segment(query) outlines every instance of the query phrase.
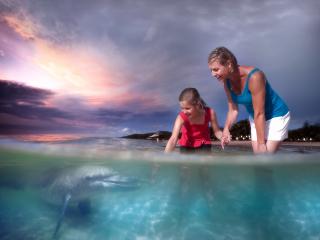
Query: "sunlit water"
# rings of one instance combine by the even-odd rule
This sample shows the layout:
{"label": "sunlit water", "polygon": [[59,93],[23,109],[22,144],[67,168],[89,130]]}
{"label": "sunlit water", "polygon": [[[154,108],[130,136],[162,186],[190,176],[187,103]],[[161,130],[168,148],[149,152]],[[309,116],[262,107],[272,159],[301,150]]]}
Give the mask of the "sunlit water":
{"label": "sunlit water", "polygon": [[[279,154],[271,156],[253,156],[249,147],[233,147],[223,151],[216,147],[211,155],[183,155],[178,152],[168,155],[162,154],[165,142],[106,138],[85,138],[85,139],[37,142],[0,139],[0,239],[104,239],[266,239],[320,239],[320,150],[294,147],[282,148]],[[64,203],[59,193],[51,191],[53,183],[67,174],[71,177],[80,168],[92,168],[111,169],[121,176],[137,180],[138,184],[131,188],[112,187],[90,192],[85,209],[79,207],[76,199],[68,204],[60,227],[55,237],[53,236]],[[91,189],[74,190],[71,195],[84,194]]]}

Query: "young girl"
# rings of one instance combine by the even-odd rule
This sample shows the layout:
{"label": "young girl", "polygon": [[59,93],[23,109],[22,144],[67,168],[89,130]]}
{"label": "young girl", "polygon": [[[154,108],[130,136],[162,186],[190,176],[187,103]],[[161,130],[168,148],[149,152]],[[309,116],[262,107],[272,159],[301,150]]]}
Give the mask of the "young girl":
{"label": "young girl", "polygon": [[216,137],[220,140],[222,136],[222,131],[219,129],[217,119],[214,110],[206,106],[205,102],[201,98],[197,89],[193,88],[186,88],[180,93],[179,99],[181,110],[175,121],[174,127],[171,136],[166,145],[165,152],[170,152],[174,150],[179,138],[180,130],[182,134],[179,143],[181,151],[188,150],[194,151],[197,150],[211,150],[211,144],[209,126],[210,122],[214,133]]}

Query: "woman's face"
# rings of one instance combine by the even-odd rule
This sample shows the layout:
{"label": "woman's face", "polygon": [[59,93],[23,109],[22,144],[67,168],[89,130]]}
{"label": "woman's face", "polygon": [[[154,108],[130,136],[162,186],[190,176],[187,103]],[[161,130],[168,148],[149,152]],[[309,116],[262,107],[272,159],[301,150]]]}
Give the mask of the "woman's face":
{"label": "woman's face", "polygon": [[213,77],[217,78],[218,81],[221,82],[225,81],[228,77],[230,73],[230,67],[226,66],[220,64],[218,60],[212,62],[208,65],[210,70]]}
{"label": "woman's face", "polygon": [[195,116],[197,113],[199,109],[198,110],[198,105],[196,104],[191,104],[190,102],[186,101],[180,101],[179,104],[180,102],[180,107],[182,112],[184,113],[189,117]]}

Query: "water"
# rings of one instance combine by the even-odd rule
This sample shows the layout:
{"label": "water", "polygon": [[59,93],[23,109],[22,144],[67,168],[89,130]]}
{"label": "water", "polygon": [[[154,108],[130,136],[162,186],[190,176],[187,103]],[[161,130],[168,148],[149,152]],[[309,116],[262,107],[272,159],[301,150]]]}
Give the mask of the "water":
{"label": "water", "polygon": [[[247,147],[231,147],[223,152],[217,147],[211,155],[182,155],[177,152],[169,155],[162,154],[165,142],[101,138],[87,138],[36,142],[0,139],[0,239],[52,239],[63,205],[63,187],[53,192],[54,185],[67,183],[73,187],[70,191],[72,196],[55,239],[235,239],[320,239],[320,177],[319,150],[313,148],[283,147],[279,154],[271,156],[253,156]],[[92,169],[111,170],[117,173],[120,178],[134,184],[127,188],[120,185],[106,188],[96,189],[75,186],[76,174],[79,168],[86,169],[82,174],[89,174]],[[90,177],[95,181],[99,178]]]}

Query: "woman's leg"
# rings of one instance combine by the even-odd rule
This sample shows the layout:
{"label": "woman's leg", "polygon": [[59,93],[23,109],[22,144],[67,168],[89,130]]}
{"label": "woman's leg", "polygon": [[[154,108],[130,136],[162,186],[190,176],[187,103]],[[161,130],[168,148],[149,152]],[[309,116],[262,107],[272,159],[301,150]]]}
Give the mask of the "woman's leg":
{"label": "woman's leg", "polygon": [[280,145],[281,145],[282,141],[276,141],[268,140],[266,144],[268,153],[274,153],[278,150]]}
{"label": "woman's leg", "polygon": [[[281,145],[282,141],[276,141],[268,140],[266,143],[266,145],[268,153],[274,153],[278,150],[280,145]],[[257,145],[258,147],[257,141],[253,141],[251,142],[252,144],[252,148],[254,153],[257,153],[257,147],[258,149]]]}
{"label": "woman's leg", "polygon": [[251,141],[252,147],[254,153],[257,153],[257,141]]}

